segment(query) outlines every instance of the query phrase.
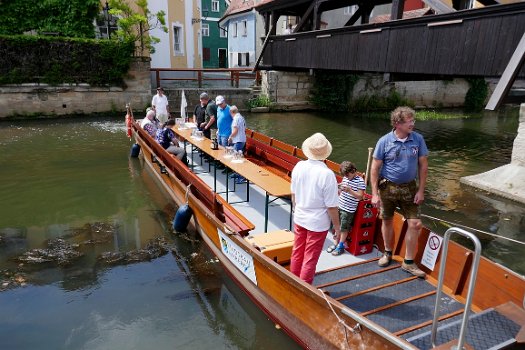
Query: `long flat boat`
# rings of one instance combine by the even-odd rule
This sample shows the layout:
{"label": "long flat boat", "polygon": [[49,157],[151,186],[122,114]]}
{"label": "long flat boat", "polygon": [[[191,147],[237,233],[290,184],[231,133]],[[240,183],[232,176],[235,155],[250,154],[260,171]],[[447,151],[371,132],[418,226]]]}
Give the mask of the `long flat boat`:
{"label": "long flat boat", "polygon": [[[222,148],[213,150],[210,140],[193,135],[191,129],[175,131],[185,140],[190,166],[186,165],[167,152],[131,118],[132,135],[140,149],[140,157],[144,165],[177,205],[187,204],[193,213],[190,223],[215,255],[236,284],[277,324],[305,349],[451,349],[458,345],[473,349],[525,348],[525,312],[524,307],[525,279],[516,273],[479,255],[478,247],[473,251],[448,239],[448,230],[444,240],[424,227],[421,232],[416,262],[428,275],[423,279],[408,274],[400,268],[407,224],[401,215],[396,214],[394,223],[395,233],[394,263],[384,269],[376,264],[383,246],[377,212],[366,199],[360,202],[346,253],[336,257],[325,251],[332,242],[327,237],[312,286],[306,283],[288,271],[293,239],[289,187],[291,171],[297,162],[306,158],[300,149],[252,130],[247,130],[246,158],[237,159]],[[230,176],[230,170],[247,178],[246,184],[236,184]],[[327,160],[327,166],[337,174],[340,165]]]}

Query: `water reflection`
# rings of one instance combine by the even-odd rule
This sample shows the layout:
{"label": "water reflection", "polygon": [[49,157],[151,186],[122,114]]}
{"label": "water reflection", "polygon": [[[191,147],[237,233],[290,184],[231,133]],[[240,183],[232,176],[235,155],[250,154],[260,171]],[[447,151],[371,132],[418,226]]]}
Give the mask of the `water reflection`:
{"label": "water reflection", "polygon": [[[2,196],[0,223],[0,280],[8,281],[6,274],[22,273],[27,285],[23,288],[8,288],[0,294],[0,306],[3,316],[0,322],[0,347],[8,349],[72,349],[140,349],[152,347],[159,349],[187,348],[192,347],[202,349],[296,348],[295,344],[269,321],[223,273],[217,262],[192,234],[182,237],[172,235],[168,227],[176,209],[162,192],[139,160],[127,158],[131,144],[126,137],[123,121],[110,119],[92,120],[71,120],[0,123],[0,192]],[[21,264],[15,259],[27,250],[46,247],[47,241],[61,237],[78,244],[96,239],[88,228],[100,223],[113,228],[107,241],[81,245],[82,257],[73,263],[61,266]],[[126,252],[142,248],[154,237],[165,237],[176,251],[150,261],[117,266],[103,264],[97,259],[105,252]]]}

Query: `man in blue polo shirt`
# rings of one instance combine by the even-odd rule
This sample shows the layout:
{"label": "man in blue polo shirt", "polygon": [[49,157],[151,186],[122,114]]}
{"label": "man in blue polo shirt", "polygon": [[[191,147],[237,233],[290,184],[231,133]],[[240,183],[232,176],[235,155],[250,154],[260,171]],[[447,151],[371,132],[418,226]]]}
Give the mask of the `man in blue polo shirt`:
{"label": "man in blue polo shirt", "polygon": [[395,208],[399,207],[402,213],[407,220],[408,226],[405,238],[406,251],[402,265],[402,269],[418,277],[425,278],[425,273],[414,262],[417,251],[418,236],[422,226],[419,206],[424,200],[424,192],[428,170],[428,150],[422,135],[413,131],[415,122],[415,111],[408,107],[398,107],[391,114],[392,131],[380,138],[374,151],[371,169],[372,204],[380,209],[382,221],[382,229],[385,251],[378,263],[381,267],[387,266],[391,263],[394,240],[393,229],[393,217]]}

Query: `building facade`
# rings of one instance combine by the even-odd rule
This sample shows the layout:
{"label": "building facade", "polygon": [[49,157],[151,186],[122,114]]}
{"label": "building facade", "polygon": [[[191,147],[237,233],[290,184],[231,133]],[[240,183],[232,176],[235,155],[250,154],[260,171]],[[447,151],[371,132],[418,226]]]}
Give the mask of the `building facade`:
{"label": "building facade", "polygon": [[168,28],[168,34],[158,29],[153,29],[150,34],[160,39],[159,43],[154,45],[155,51],[151,56],[151,68],[202,68],[202,44],[200,35],[201,33],[201,21],[200,0],[180,0],[176,1],[162,0],[148,1],[148,6],[151,12],[155,13],[162,10],[166,15],[166,25]]}
{"label": "building facade", "polygon": [[201,0],[202,16],[201,28],[202,46],[202,64],[203,68],[228,68],[228,36],[227,29],[219,26],[219,20],[224,14],[229,5],[230,1],[222,0]]}
{"label": "building facade", "polygon": [[228,58],[229,68],[239,68],[254,67],[262,47],[264,31],[264,21],[261,15],[254,9],[259,5],[270,2],[272,0],[232,0],[227,10],[219,22],[219,25],[227,30],[228,40]]}

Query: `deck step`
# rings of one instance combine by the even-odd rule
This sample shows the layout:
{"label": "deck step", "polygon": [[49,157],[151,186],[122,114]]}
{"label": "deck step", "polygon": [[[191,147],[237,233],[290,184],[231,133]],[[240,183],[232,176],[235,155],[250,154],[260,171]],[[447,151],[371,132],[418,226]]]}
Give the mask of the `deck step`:
{"label": "deck step", "polygon": [[[380,325],[391,332],[397,332],[417,325],[433,319],[434,309],[436,294],[432,294],[419,299],[413,300],[407,303],[400,304],[373,314],[367,316],[370,320]],[[463,304],[456,301],[447,296],[443,296],[443,298],[439,312],[440,315],[449,314],[459,309],[463,308]]]}
{"label": "deck step", "polygon": [[[356,311],[361,313],[387,306],[398,301],[436,290],[433,286],[421,279],[416,279],[404,283],[400,283],[386,288],[382,288],[374,291],[341,300],[344,305]],[[406,273],[397,269],[395,273],[401,273],[406,275]],[[334,294],[328,289],[332,297]]]}
{"label": "deck step", "polygon": [[[342,267],[337,269],[319,273],[315,276],[313,284],[317,286],[335,282],[347,278],[351,276],[356,276],[372,272],[378,270],[383,269],[378,266],[377,259],[363,263],[354,264]],[[393,261],[391,266],[399,266],[399,263]]]}
{"label": "deck step", "polygon": [[[510,345],[515,343],[515,337],[521,327],[517,324],[499,313],[493,309],[489,309],[480,313],[471,315],[469,322],[465,340],[467,344],[478,350],[487,349],[502,349]],[[444,344],[450,341],[458,338],[461,324],[461,317],[457,318],[453,321],[438,327],[436,341],[436,345]],[[420,334],[407,338],[408,342],[420,349],[431,349],[432,347],[430,340],[430,329]]]}

